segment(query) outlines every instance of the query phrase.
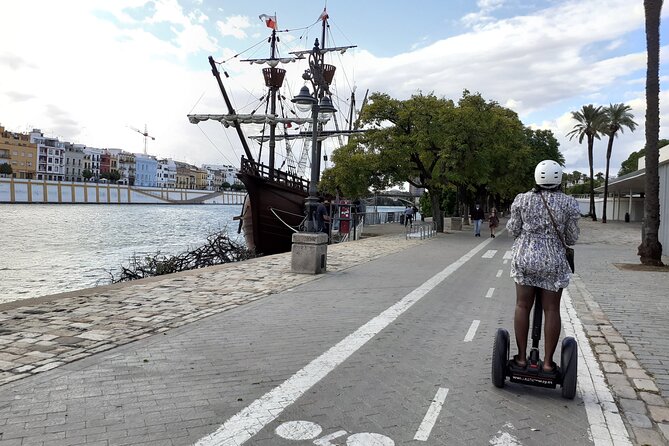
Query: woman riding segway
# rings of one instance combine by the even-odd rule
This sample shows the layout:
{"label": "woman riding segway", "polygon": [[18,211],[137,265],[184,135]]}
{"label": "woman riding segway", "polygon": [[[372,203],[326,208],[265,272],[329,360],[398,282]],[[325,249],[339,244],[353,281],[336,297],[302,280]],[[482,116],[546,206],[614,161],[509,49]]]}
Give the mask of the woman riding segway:
{"label": "woman riding segway", "polygon": [[[564,397],[573,398],[575,393],[576,371],[576,351],[574,338],[565,339],[563,343],[563,359],[562,374],[553,359],[561,329],[560,302],[563,289],[568,285],[572,273],[565,254],[565,245],[574,245],[579,235],[578,220],[580,216],[578,204],[574,198],[566,195],[561,190],[562,168],[556,161],[544,160],[537,165],[535,171],[535,186],[531,191],[517,195],[511,207],[511,215],[506,227],[515,239],[512,249],[511,274],[516,284],[516,302],[514,318],[514,327],[518,354],[508,361],[508,332],[503,329],[498,330],[493,355],[493,381],[496,386],[503,387],[505,376],[510,376],[512,381],[551,387],[561,383]],[[533,335],[533,345],[528,358],[527,351],[530,312],[535,304]],[[545,340],[543,361],[539,358],[538,344],[541,334],[542,308],[545,319],[544,332]],[[565,389],[564,379],[567,375],[564,364],[569,362],[573,358],[567,379],[570,389]]]}

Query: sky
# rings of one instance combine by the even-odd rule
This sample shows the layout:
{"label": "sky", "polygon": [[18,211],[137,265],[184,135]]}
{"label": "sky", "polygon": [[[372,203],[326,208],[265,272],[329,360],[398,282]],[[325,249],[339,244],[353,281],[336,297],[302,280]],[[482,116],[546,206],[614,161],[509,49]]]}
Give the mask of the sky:
{"label": "sky", "polygon": [[[226,113],[225,105],[206,58],[211,54],[230,77],[223,77],[238,112],[249,112],[264,89],[259,65],[243,64],[240,59],[267,57],[270,30],[260,18],[260,14],[276,15],[280,37],[279,54],[285,57],[292,51],[311,48],[320,33],[319,16],[326,6],[330,19],[327,46],[357,46],[330,61],[339,68],[335,82],[338,88],[336,108],[347,115],[350,93],[354,87],[358,108],[365,91],[386,93],[399,100],[421,92],[457,100],[466,88],[515,111],[526,126],[552,130],[560,143],[567,171],[588,172],[587,147],[565,136],[575,124],[570,113],[587,104],[603,105],[622,102],[630,106],[639,127],[616,138],[610,171],[614,176],[629,154],[644,147],[645,83],[646,62],[643,0],[464,0],[368,1],[338,0],[323,1],[133,0],[10,0],[3,2],[0,39],[0,124],[12,131],[25,132],[39,127],[46,135],[99,148],[119,148],[138,153],[144,150],[144,138],[136,129],[146,129],[155,140],[148,140],[148,153],[196,164],[238,164],[242,151],[235,134],[216,123],[190,124],[186,114]],[[661,138],[669,138],[668,11],[665,6],[661,31]],[[297,63],[284,66],[288,72],[284,95],[290,99],[304,83],[299,77],[305,68]],[[594,172],[605,171],[605,139],[595,142]]]}

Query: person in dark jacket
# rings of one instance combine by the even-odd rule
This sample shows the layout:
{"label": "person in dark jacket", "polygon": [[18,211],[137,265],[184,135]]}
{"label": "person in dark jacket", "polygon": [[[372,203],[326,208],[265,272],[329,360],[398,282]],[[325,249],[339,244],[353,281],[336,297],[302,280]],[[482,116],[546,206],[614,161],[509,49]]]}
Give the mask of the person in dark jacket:
{"label": "person in dark jacket", "polygon": [[484,213],[479,204],[476,204],[474,209],[471,212],[470,216],[474,226],[475,237],[480,237],[481,224],[484,218]]}

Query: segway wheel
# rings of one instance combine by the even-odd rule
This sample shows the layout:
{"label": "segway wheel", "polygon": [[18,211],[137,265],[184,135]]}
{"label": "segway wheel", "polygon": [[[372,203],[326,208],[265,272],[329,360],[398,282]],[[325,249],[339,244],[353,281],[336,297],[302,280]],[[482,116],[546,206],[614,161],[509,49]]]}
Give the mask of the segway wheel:
{"label": "segway wheel", "polygon": [[577,378],[577,368],[578,362],[577,341],[572,337],[566,337],[562,343],[561,363],[562,379],[561,388],[563,398],[570,399],[574,399],[576,394]]}
{"label": "segway wheel", "polygon": [[507,330],[501,328],[497,330],[493,346],[492,363],[492,381],[495,386],[499,388],[503,388],[505,383],[506,374],[506,370],[509,358],[509,335]]}

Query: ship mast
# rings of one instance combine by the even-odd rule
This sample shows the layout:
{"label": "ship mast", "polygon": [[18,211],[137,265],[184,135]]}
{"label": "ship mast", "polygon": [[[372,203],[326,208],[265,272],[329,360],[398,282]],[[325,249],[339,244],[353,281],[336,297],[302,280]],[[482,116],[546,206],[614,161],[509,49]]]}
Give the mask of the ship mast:
{"label": "ship mast", "polygon": [[[270,112],[272,115],[276,115],[276,95],[281,83],[276,82],[277,75],[276,71],[281,69],[270,67],[271,74],[270,77],[275,82],[267,82],[267,73],[265,76],[266,80],[266,84],[268,84],[270,91]],[[272,121],[270,125],[269,152],[269,168],[270,177],[272,177],[275,168],[276,126],[276,122]],[[272,29],[271,42],[271,50],[270,57],[273,61],[276,57],[276,43],[277,39],[276,34],[276,29]],[[281,80],[284,78],[281,75]]]}
{"label": "ship mast", "polygon": [[[210,64],[212,68],[212,72],[217,81],[218,84],[225,101],[229,114],[234,115],[235,111],[228,96],[221,79],[220,74],[217,67],[215,62],[212,56],[209,56],[208,59]],[[233,123],[241,142],[246,155],[249,160],[253,162],[254,158],[247,143],[238,120],[236,118]]]}

